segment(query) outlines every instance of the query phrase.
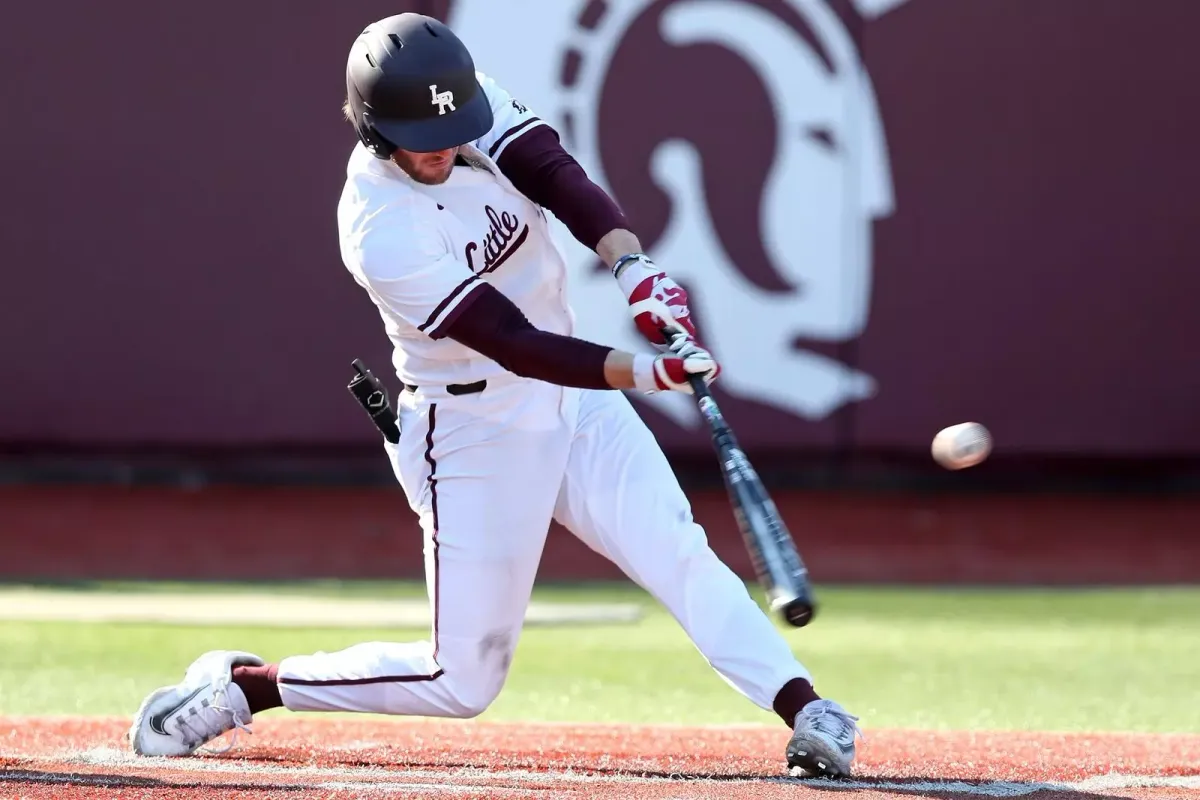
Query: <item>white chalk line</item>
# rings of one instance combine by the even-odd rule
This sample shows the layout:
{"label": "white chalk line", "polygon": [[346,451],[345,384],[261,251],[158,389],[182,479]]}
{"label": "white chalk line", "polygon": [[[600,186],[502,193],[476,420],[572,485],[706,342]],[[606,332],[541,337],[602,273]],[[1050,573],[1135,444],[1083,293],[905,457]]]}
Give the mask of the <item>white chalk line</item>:
{"label": "white chalk line", "polygon": [[[481,788],[486,788],[489,794],[527,794],[526,789],[491,786],[458,786],[417,782],[407,783],[383,782],[326,781],[318,783],[246,783],[234,784],[204,783],[207,788],[220,789],[235,785],[240,787],[266,790],[321,791],[339,791],[379,793],[410,793],[415,790],[437,793],[454,794],[476,792]],[[144,786],[136,777],[117,775],[91,775],[84,777],[70,773],[58,774],[17,770],[0,773],[0,782],[33,783],[44,785],[56,785],[89,786],[107,788],[161,788],[148,780]],[[163,781],[164,788],[173,785],[168,781]]]}
{"label": "white chalk line", "polygon": [[[0,621],[60,621],[109,624],[124,623],[182,625],[220,625],[236,618],[240,626],[353,628],[374,627],[428,629],[433,622],[428,600],[421,598],[355,598],[263,593],[176,593],[60,590],[37,587],[0,587]],[[546,602],[533,600],[528,606],[524,620],[527,626],[581,624],[631,624],[641,621],[646,610],[638,603],[594,603]]]}
{"label": "white chalk line", "polygon": [[1072,782],[1037,782],[985,781],[974,783],[962,781],[922,781],[910,782],[850,780],[809,782],[804,785],[831,791],[864,790],[924,793],[956,793],[987,797],[1020,797],[1043,791],[1086,793],[1141,788],[1161,788],[1200,789],[1200,776],[1145,776],[1113,773]]}
{"label": "white chalk line", "polygon": [[[1112,773],[1070,782],[1042,781],[1037,782],[934,780],[915,781],[802,779],[783,776],[756,776],[723,778],[643,776],[633,772],[626,774],[598,774],[569,771],[552,772],[515,769],[499,770],[466,767],[393,769],[378,766],[330,767],[307,765],[281,765],[208,758],[146,758],[113,748],[95,748],[84,751],[70,751],[57,758],[29,758],[18,753],[4,754],[25,764],[38,763],[138,769],[139,773],[88,777],[99,785],[127,785],[149,777],[159,768],[173,772],[238,775],[251,779],[241,785],[254,785],[254,778],[274,778],[295,786],[330,791],[364,790],[386,794],[419,790],[450,794],[476,791],[481,788],[501,794],[525,792],[528,787],[549,784],[579,784],[682,783],[712,786],[761,782],[790,784],[828,791],[874,790],[919,793],[955,793],[985,797],[1020,797],[1043,791],[1093,793],[1109,790],[1148,788],[1200,789],[1200,776],[1161,776]],[[56,779],[45,774],[12,769],[0,776],[0,782],[28,780],[50,783]],[[521,787],[501,786],[497,781],[522,783]],[[448,785],[446,780],[463,780],[463,785]],[[263,784],[263,788],[280,788],[274,784]]]}

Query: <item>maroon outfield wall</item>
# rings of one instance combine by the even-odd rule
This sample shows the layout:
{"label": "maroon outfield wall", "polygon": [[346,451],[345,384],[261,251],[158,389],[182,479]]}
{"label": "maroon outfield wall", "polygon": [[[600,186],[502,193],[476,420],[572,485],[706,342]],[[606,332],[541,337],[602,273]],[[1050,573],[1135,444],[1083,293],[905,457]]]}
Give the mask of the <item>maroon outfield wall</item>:
{"label": "maroon outfield wall", "polygon": [[[1200,456],[1199,371],[1200,226],[1195,213],[1200,174],[1200,104],[1194,103],[1194,54],[1200,4],[1186,0],[955,0],[908,0],[876,18],[834,1],[838,29],[787,0],[753,2],[794,33],[778,53],[807,66],[788,75],[804,93],[780,97],[735,45],[667,43],[661,21],[687,4],[647,0],[634,19],[618,20],[609,3],[553,0],[576,17],[562,33],[539,29],[538,5],[485,2],[511,13],[492,38],[525,31],[520,57],[492,57],[486,35],[471,35],[483,66],[511,83],[519,68],[533,71],[511,88],[572,136],[673,270],[694,267],[666,257],[702,234],[714,237],[709,285],[742,278],[793,329],[797,350],[770,351],[761,363],[780,366],[774,400],[761,373],[723,397],[748,447],[924,450],[937,427],[970,417],[990,424],[1004,453]],[[377,440],[344,394],[347,363],[357,355],[386,370],[388,348],[375,312],[338,263],[333,215],[351,134],[339,117],[345,51],[365,22],[405,8],[402,2],[281,3],[226,0],[168,4],[136,0],[100,10],[93,3],[47,0],[8,7],[0,59],[6,201],[0,224],[5,277],[0,304],[0,443],[122,448],[129,446],[371,445]],[[682,136],[701,154],[706,208],[678,247],[662,241],[681,200],[650,178],[659,143]],[[837,95],[862,57],[883,131],[866,150],[859,146],[866,94]],[[847,178],[868,168],[870,146],[885,157],[891,202]],[[673,453],[706,451],[706,439],[646,412]],[[769,184],[794,136],[803,136],[793,195]],[[768,313],[712,341],[732,364]],[[795,202],[794,234],[759,226]],[[821,406],[820,380],[840,371],[844,394]],[[789,258],[844,222],[847,236]],[[623,54],[614,60],[572,48],[598,43]],[[486,5],[455,10],[465,28]],[[578,102],[570,119],[556,101],[569,92]],[[854,395],[852,373],[875,388]],[[798,351],[816,363],[812,374],[799,369]],[[819,409],[800,414],[797,397]]]}

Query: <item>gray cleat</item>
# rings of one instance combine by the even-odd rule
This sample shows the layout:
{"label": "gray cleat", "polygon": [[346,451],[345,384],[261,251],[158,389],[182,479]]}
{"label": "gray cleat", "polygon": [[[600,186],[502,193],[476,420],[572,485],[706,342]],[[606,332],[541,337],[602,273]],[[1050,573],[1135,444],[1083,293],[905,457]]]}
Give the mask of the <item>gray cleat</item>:
{"label": "gray cleat", "polygon": [[809,775],[819,777],[848,777],[851,773],[851,766],[855,756],[856,736],[862,734],[856,723],[858,718],[848,713],[836,702],[821,698],[806,705],[796,717],[794,731],[786,751],[787,763],[793,776]]}

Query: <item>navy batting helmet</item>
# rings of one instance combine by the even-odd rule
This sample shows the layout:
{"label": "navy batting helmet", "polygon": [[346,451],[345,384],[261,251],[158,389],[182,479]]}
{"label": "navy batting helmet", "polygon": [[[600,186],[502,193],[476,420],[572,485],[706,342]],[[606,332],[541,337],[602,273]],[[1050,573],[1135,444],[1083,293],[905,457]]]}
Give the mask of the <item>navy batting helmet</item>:
{"label": "navy batting helmet", "polygon": [[433,18],[414,13],[402,13],[370,24],[352,46],[346,69],[347,97],[353,124],[361,141],[377,158],[388,159],[398,149],[425,153],[450,148],[481,138],[494,124],[490,105],[476,77],[473,59],[464,44],[446,25]]}

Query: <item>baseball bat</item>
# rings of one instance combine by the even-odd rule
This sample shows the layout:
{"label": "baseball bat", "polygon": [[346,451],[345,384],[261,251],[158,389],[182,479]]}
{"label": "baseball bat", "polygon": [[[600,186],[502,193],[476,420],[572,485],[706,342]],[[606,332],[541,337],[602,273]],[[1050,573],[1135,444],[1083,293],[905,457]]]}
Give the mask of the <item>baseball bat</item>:
{"label": "baseball bat", "polygon": [[[791,535],[770,496],[723,416],[707,385],[700,376],[688,376],[699,409],[708,425],[736,522],[751,559],[758,581],[765,591],[770,609],[792,627],[804,627],[814,619],[817,607],[808,572]],[[681,332],[663,329],[664,336],[669,342]]]}

